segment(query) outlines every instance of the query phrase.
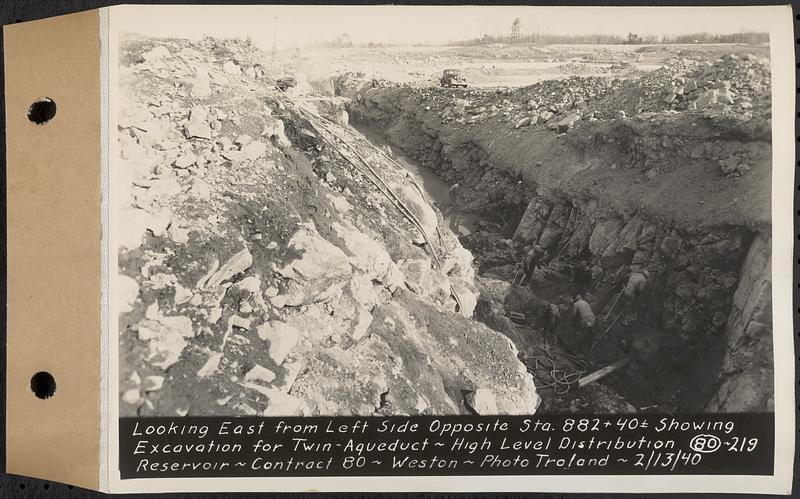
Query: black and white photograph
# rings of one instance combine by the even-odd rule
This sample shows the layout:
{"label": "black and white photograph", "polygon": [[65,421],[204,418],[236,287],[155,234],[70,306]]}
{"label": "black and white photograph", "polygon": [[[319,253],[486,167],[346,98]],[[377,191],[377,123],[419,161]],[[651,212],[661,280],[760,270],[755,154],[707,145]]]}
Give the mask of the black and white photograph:
{"label": "black and white photograph", "polygon": [[167,9],[151,19],[150,8],[126,11],[125,27],[116,34],[113,142],[111,228],[117,329],[119,416],[403,416],[577,414],[769,413],[775,410],[772,273],[773,97],[769,26],[722,8],[712,16],[674,10],[558,9],[523,7],[260,6],[185,17]]}
{"label": "black and white photograph", "polygon": [[797,81],[795,14],[791,5],[558,6],[530,5],[166,5],[79,5],[59,9],[18,7],[2,27],[7,191],[6,474],[21,476],[14,487],[77,487],[107,493],[715,493],[792,494],[796,460],[797,360],[793,271],[800,239],[790,228],[796,213]]}

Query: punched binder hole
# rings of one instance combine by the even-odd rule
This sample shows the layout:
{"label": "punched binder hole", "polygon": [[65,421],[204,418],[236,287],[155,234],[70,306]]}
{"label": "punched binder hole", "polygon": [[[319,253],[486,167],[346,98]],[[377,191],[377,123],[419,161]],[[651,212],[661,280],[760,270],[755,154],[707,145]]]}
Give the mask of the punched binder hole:
{"label": "punched binder hole", "polygon": [[29,108],[27,114],[29,120],[38,125],[42,125],[47,123],[55,116],[57,108],[56,103],[51,99],[47,97],[41,97],[34,102]]}
{"label": "punched binder hole", "polygon": [[42,371],[36,373],[31,379],[30,385],[33,392],[39,399],[46,399],[52,397],[56,390],[56,383],[52,375],[47,372]]}

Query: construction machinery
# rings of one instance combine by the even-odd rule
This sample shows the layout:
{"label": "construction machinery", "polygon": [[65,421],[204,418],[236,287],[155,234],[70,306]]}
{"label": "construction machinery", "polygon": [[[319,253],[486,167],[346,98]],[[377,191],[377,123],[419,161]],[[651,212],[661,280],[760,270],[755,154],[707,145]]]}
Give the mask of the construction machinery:
{"label": "construction machinery", "polygon": [[467,87],[467,82],[466,77],[462,74],[460,70],[454,69],[447,69],[443,71],[440,81],[441,86],[446,87],[459,87],[463,88]]}

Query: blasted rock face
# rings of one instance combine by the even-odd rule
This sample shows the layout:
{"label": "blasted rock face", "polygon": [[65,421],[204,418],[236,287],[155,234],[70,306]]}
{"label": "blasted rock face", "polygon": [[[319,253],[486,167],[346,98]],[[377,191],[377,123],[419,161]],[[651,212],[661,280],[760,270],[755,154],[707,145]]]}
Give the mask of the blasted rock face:
{"label": "blasted rock face", "polygon": [[728,319],[725,336],[727,351],[723,361],[723,372],[720,377],[721,385],[716,395],[705,409],[711,412],[743,412],[773,409],[772,391],[764,388],[773,386],[772,351],[772,326],[771,237],[759,236],[754,239],[742,268],[741,278],[733,298],[733,309]]}
{"label": "blasted rock face", "polygon": [[[292,390],[293,394],[307,401],[313,414],[351,414],[368,415],[386,410],[390,414],[468,414],[472,413],[518,415],[535,414],[540,401],[531,377],[521,362],[516,358],[517,352],[512,342],[504,335],[454,313],[444,313],[418,299],[411,292],[397,291],[393,301],[373,309],[368,335],[348,349],[336,347],[317,352],[308,364],[308,370],[298,377]],[[465,392],[474,392],[475,397],[464,397]]]}
{"label": "blasted rock face", "polygon": [[479,415],[495,415],[498,411],[494,396],[490,390],[482,388],[468,393],[465,397],[465,401],[469,407]]}
{"label": "blasted rock face", "polygon": [[[469,318],[477,303],[472,255],[461,246],[435,207],[406,179],[407,171],[369,150],[364,151],[413,214],[431,241],[426,241],[394,201],[371,189],[352,164],[319,148],[324,137],[295,108],[282,104],[276,89],[261,83],[253,62],[263,57],[255,48],[232,41],[169,42],[129,65],[125,112],[120,118],[122,156],[130,190],[124,212],[130,234],[120,249],[122,298],[120,382],[121,414],[133,416],[238,415],[284,416],[299,415],[505,414],[533,414],[540,402],[533,382],[510,339]],[[339,107],[319,111],[347,127],[348,115]],[[194,61],[187,71],[173,53]],[[456,112],[469,112],[470,104],[462,101]],[[427,245],[437,245],[439,266]],[[233,55],[219,56],[216,46]],[[455,293],[463,309],[456,311]],[[477,396],[465,401],[468,391]]]}
{"label": "blasted rock face", "polygon": [[315,228],[310,224],[302,227],[289,241],[289,249],[301,255],[288,263],[279,271],[282,276],[290,280],[288,295],[283,296],[283,304],[291,306],[298,306],[328,299],[344,286],[346,278],[351,275],[352,269],[347,256],[341,249],[319,235]]}

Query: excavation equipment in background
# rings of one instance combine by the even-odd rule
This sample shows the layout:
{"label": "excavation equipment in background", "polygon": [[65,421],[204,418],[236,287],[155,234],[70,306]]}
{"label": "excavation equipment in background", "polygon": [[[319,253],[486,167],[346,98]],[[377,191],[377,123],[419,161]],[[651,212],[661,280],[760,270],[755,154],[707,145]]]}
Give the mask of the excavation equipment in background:
{"label": "excavation equipment in background", "polygon": [[467,88],[467,82],[466,77],[462,74],[460,70],[454,69],[447,69],[443,71],[440,81],[441,86],[446,87],[456,87]]}

